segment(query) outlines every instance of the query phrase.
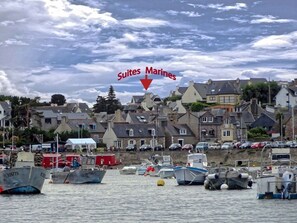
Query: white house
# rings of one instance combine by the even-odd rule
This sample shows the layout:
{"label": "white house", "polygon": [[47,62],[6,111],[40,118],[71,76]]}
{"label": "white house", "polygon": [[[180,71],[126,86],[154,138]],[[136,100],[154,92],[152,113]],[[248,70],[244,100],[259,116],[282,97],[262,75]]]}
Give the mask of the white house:
{"label": "white house", "polygon": [[285,87],[285,86],[280,89],[280,90],[277,94],[275,98],[276,98],[276,107],[284,107],[282,108],[289,107],[295,107],[297,104],[297,86],[291,86]]}
{"label": "white house", "polygon": [[11,106],[10,101],[4,101],[0,102],[0,127],[11,127]]}

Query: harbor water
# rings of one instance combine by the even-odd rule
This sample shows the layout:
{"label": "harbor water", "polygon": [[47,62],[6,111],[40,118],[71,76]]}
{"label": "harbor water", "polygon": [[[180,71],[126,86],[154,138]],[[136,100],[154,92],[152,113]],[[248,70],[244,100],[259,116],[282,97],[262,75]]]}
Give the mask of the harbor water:
{"label": "harbor water", "polygon": [[159,178],[146,176],[130,175],[120,175],[118,170],[108,170],[101,184],[74,185],[66,184],[59,185],[55,184],[50,184],[48,180],[45,183],[41,194],[35,195],[0,195],[0,222],[12,223],[17,222],[43,223],[58,222],[127,222],[131,223],[136,222],[211,222],[219,223],[226,222],[259,222],[297,222],[297,200],[256,200],[256,184],[254,184],[252,189],[237,191],[230,191],[226,190],[216,191],[211,191],[205,190],[203,186],[177,186],[176,179],[165,179],[165,186],[157,186],[157,182]]}

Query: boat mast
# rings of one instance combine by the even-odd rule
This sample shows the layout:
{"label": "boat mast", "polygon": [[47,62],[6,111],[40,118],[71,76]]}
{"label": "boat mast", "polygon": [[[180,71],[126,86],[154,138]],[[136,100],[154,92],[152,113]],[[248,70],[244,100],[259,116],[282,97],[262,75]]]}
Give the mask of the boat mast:
{"label": "boat mast", "polygon": [[56,169],[58,169],[58,154],[59,156],[58,149],[59,144],[58,141],[58,135],[57,133],[56,140],[57,144],[56,145],[56,156],[57,154],[56,161]]}

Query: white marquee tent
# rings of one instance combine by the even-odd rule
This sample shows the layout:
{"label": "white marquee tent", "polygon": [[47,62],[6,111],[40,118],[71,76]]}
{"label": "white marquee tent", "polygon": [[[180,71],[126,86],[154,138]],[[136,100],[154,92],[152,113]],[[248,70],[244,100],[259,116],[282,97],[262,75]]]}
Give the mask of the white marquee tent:
{"label": "white marquee tent", "polygon": [[72,149],[87,149],[92,150],[96,148],[96,142],[91,138],[70,138],[66,141],[66,145],[64,146],[71,146]]}

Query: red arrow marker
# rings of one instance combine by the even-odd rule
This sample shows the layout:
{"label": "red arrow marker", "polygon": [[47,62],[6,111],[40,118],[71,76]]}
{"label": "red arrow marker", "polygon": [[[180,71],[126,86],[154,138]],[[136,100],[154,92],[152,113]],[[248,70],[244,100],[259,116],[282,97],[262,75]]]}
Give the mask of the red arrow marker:
{"label": "red arrow marker", "polygon": [[142,84],[146,91],[148,89],[152,81],[152,79],[148,79],[147,76],[148,75],[145,75],[145,79],[140,79],[140,80]]}

